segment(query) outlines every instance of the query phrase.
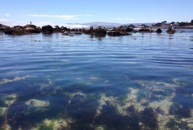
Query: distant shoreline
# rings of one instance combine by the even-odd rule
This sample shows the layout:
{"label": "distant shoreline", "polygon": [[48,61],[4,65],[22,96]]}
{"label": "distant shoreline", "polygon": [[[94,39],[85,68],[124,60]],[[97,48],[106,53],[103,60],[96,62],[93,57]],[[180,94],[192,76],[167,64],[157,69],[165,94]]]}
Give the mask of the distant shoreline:
{"label": "distant shoreline", "polygon": [[[173,34],[177,31],[174,29],[193,29],[193,21],[190,23],[182,24],[185,26],[181,26],[181,23],[168,23],[164,22],[155,24],[151,26],[145,25],[146,24],[138,25],[136,26],[131,24],[129,25],[124,25],[117,27],[113,27],[109,28],[104,26],[100,26],[96,27],[90,26],[90,28],[68,28],[63,26],[59,27],[57,24],[55,27],[50,26],[52,25],[47,25],[40,27],[36,26],[31,23],[24,26],[21,26],[19,25],[11,27],[6,25],[0,24],[0,31],[8,35],[23,35],[37,33],[49,34],[56,33],[61,33],[65,35],[84,34],[88,34],[98,36],[103,36],[107,35],[112,36],[116,36],[131,35],[129,34],[133,32],[154,33],[152,32],[158,33],[162,33],[162,29],[168,29],[166,33]],[[171,27],[172,25],[172,29]]]}

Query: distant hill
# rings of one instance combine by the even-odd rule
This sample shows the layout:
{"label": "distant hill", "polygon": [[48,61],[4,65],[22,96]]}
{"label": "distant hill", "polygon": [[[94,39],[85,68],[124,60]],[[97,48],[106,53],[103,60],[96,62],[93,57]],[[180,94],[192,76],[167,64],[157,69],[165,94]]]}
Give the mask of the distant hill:
{"label": "distant hill", "polygon": [[118,27],[122,25],[123,24],[118,23],[104,22],[92,22],[90,23],[84,23],[83,25],[93,26],[94,27],[103,26],[107,28],[116,27]]}
{"label": "distant hill", "polygon": [[107,28],[118,27],[122,25],[123,24],[117,23],[103,22],[92,22],[88,23],[68,23],[69,26],[79,26],[86,27],[90,28],[88,27],[93,26],[95,28],[99,27],[97,26],[102,26]]}
{"label": "distant hill", "polygon": [[68,23],[69,26],[79,27],[83,26],[81,27],[90,28],[88,27],[93,26],[95,28],[99,27],[97,26],[102,26],[107,28],[118,27],[124,25],[122,26],[126,26],[132,24],[136,26],[144,24],[150,26],[155,23],[130,23],[126,24],[118,23],[104,22],[91,22],[89,23]]}

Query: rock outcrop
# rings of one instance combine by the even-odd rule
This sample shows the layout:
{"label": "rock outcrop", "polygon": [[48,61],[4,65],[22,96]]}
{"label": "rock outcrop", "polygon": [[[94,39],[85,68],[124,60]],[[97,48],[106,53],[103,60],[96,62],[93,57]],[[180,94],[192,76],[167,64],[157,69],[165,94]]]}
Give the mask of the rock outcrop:
{"label": "rock outcrop", "polygon": [[95,29],[93,27],[89,27],[91,28],[87,30],[83,30],[83,33],[97,36],[106,36],[107,32],[107,30],[106,29],[101,27],[100,25],[99,27]]}
{"label": "rock outcrop", "polygon": [[173,34],[177,31],[175,29],[169,28],[167,31],[168,34]]}
{"label": "rock outcrop", "polygon": [[45,34],[52,34],[54,31],[52,26],[50,25],[45,25],[47,26],[43,26],[42,29],[42,33]]}
{"label": "rock outcrop", "polygon": [[5,29],[4,32],[5,34],[12,35],[23,35],[27,34],[24,30],[22,26],[13,26],[15,27],[11,28],[10,27]]}
{"label": "rock outcrop", "polygon": [[110,36],[121,36],[128,35],[128,31],[127,33],[126,29],[122,28],[113,28],[113,30],[109,31],[108,34]]}
{"label": "rock outcrop", "polygon": [[28,33],[40,33],[41,31],[42,30],[34,25],[26,25],[25,27],[24,25],[24,30]]}
{"label": "rock outcrop", "polygon": [[162,31],[159,27],[156,31],[158,33],[162,33]]}

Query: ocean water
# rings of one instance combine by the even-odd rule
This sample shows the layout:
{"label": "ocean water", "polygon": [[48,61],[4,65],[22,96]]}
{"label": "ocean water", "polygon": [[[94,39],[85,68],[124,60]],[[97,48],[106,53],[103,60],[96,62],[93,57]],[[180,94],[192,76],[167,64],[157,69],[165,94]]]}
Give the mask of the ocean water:
{"label": "ocean water", "polygon": [[116,37],[97,37],[88,35],[84,35],[65,36],[61,34],[43,35],[44,34],[19,36],[11,36],[0,33],[0,125],[0,129],[8,128],[14,130],[20,129],[25,130],[125,130],[140,130],[147,129],[154,130],[158,129],[163,130],[171,129],[188,130],[193,128],[193,30],[179,30],[173,36],[165,33],[160,34],[152,33],[134,33],[128,36]]}

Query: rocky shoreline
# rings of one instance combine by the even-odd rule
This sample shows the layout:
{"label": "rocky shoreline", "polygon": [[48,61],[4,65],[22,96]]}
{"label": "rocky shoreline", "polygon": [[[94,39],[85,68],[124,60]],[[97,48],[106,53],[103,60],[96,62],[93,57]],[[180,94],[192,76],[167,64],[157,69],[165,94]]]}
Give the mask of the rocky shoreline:
{"label": "rocky shoreline", "polygon": [[[14,26],[12,27],[1,24],[0,25],[0,32],[1,32],[7,35],[24,35],[37,33],[48,34],[57,33],[61,33],[65,35],[69,35],[71,36],[75,34],[85,34],[94,35],[100,37],[107,36],[105,35],[112,36],[119,36],[130,35],[130,33],[134,32],[134,33],[138,32],[149,33],[162,33],[162,28],[160,27],[153,27],[153,28],[150,26],[132,26],[134,25],[123,26],[111,28],[107,28],[100,26],[96,28],[92,27],[92,26],[89,28],[75,28],[71,29],[66,27],[60,27],[56,25],[57,26],[53,27],[50,25],[46,25],[41,27],[35,26],[37,25],[28,24],[24,26]],[[173,34],[177,31],[168,27],[167,33],[169,34]]]}

